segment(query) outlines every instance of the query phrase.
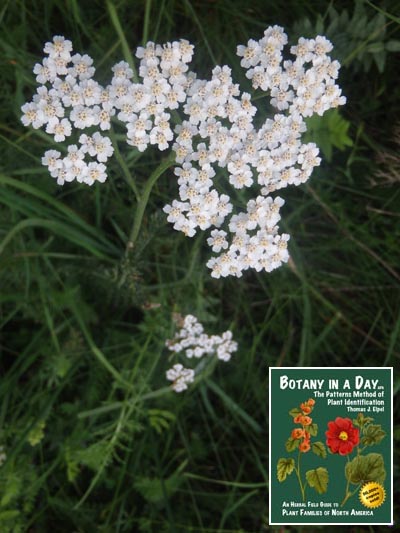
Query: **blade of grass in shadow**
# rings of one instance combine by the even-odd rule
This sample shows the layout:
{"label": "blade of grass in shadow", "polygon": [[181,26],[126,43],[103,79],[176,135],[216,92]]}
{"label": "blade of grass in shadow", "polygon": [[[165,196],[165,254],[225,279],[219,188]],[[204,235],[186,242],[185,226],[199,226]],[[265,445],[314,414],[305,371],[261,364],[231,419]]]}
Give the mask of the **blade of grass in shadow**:
{"label": "blade of grass in shadow", "polygon": [[151,0],[145,0],[145,11],[144,16],[143,27],[142,46],[144,46],[148,42],[149,36],[150,15],[151,13],[151,4],[152,4]]}
{"label": "blade of grass in shadow", "polygon": [[71,223],[82,228],[85,232],[90,234],[103,243],[107,247],[110,252],[118,253],[118,249],[104,236],[104,233],[95,228],[83,220],[78,214],[63,203],[57,200],[45,192],[29,184],[6,176],[0,173],[0,184],[8,185],[25,193],[45,201],[48,204],[55,208],[58,213],[63,215]]}
{"label": "blade of grass in shadow", "polygon": [[101,259],[108,260],[108,256],[104,252],[110,251],[103,246],[103,245],[89,237],[84,235],[77,230],[72,228],[68,225],[60,222],[36,218],[24,219],[18,223],[9,231],[0,244],[0,256],[4,251],[5,247],[9,244],[18,233],[28,228],[39,228],[46,229],[66,239],[91,252],[95,256]]}
{"label": "blade of grass in shadow", "polygon": [[113,2],[107,0],[107,6],[111,21],[116,31],[120,41],[123,52],[124,57],[126,61],[129,65],[133,72],[133,78],[136,83],[139,81],[134,59],[132,54],[128,43],[121,25],[118,15],[117,10]]}
{"label": "blade of grass in shadow", "polygon": [[206,383],[209,388],[216,394],[220,397],[228,409],[230,411],[241,418],[241,419],[257,433],[263,433],[263,428],[245,411],[224,392],[216,383],[211,380],[207,380]]}

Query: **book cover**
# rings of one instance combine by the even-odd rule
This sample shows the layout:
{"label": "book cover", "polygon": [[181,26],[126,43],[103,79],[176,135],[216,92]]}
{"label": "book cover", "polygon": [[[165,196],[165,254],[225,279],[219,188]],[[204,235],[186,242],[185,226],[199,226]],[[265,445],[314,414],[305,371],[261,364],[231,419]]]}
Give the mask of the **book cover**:
{"label": "book cover", "polygon": [[393,427],[393,397],[392,393],[393,369],[380,367],[342,368],[312,367],[282,367],[269,369],[269,521],[271,525],[306,524],[330,525],[359,524],[393,525],[392,501],[393,457],[392,441]]}

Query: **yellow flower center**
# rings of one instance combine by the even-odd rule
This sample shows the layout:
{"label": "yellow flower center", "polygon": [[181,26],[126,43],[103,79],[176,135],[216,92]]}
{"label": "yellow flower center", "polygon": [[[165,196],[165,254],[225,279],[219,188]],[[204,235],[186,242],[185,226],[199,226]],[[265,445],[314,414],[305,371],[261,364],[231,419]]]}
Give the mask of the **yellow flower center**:
{"label": "yellow flower center", "polygon": [[347,441],[348,439],[348,435],[345,431],[341,431],[339,435],[339,439],[344,440],[342,441]]}

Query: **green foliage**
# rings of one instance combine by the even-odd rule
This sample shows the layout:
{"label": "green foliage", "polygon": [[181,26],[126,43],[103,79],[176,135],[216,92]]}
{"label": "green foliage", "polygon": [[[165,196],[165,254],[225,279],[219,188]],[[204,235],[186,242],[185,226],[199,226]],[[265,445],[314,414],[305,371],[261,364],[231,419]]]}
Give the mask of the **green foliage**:
{"label": "green foliage", "polygon": [[345,469],[346,477],[351,483],[356,484],[372,481],[382,484],[386,477],[386,472],[382,455],[377,453],[371,453],[364,456],[357,456],[351,461],[347,463]]}
{"label": "green foliage", "polygon": [[34,504],[40,487],[34,467],[26,463],[28,456],[20,456],[18,462],[8,462],[6,466],[2,467],[0,471],[0,531],[7,533],[18,533],[24,531],[24,526],[26,523],[26,518],[31,515],[34,509]]}
{"label": "green foliage", "polygon": [[326,492],[328,487],[329,477],[327,469],[322,467],[318,467],[317,469],[311,470],[306,471],[306,479],[310,487],[314,488],[318,494],[322,494]]}
{"label": "green foliage", "polygon": [[318,424],[314,423],[311,423],[307,428],[310,434],[310,436],[314,436],[313,437],[317,436],[318,432]]}
{"label": "green foliage", "polygon": [[46,423],[42,420],[41,419],[29,433],[28,436],[28,441],[31,446],[35,446],[41,442],[45,435],[44,430]]}
{"label": "green foliage", "polygon": [[348,147],[353,146],[353,142],[348,133],[350,122],[342,117],[337,109],[331,109],[322,116],[314,115],[306,120],[307,126],[307,131],[304,137],[308,142],[313,141],[318,145],[322,152],[323,156],[325,160],[331,163],[334,147],[344,151]]}
{"label": "green foliage", "polygon": [[312,452],[321,457],[324,458],[327,456],[327,452],[325,444],[319,441],[315,442],[312,442],[311,448]]}
{"label": "green foliage", "polygon": [[303,413],[302,412],[297,406],[289,411],[289,415],[293,417],[294,418],[299,415]]}
{"label": "green foliage", "polygon": [[291,437],[289,437],[285,444],[286,451],[290,453],[297,449],[298,449],[301,439],[294,439]]}
{"label": "green foliage", "polygon": [[169,411],[157,409],[149,409],[147,413],[149,418],[149,422],[150,426],[154,428],[158,434],[162,433],[170,427],[170,424],[176,420],[175,414]]}
{"label": "green foliage", "polygon": [[346,8],[339,10],[335,8],[333,4],[329,5],[325,16],[318,15],[316,21],[306,18],[294,24],[295,34],[302,36],[324,35],[334,43],[334,55],[345,66],[351,62],[354,72],[364,71],[369,72],[374,64],[380,73],[384,72],[388,53],[400,51],[400,39],[391,39],[388,30],[388,24],[385,16],[382,12],[372,11],[364,0],[355,0],[353,10]]}
{"label": "green foliage", "polygon": [[134,483],[135,488],[147,502],[158,505],[161,504],[166,504],[166,500],[170,499],[174,495],[181,485],[183,481],[182,471],[186,464],[186,462],[178,468],[172,475],[165,479],[144,477],[138,478]]}
{"label": "green foliage", "polygon": [[281,458],[278,460],[277,467],[277,477],[279,482],[285,481],[286,477],[292,473],[295,467],[295,463],[294,459],[290,458]]}
{"label": "green foliage", "polygon": [[[8,459],[0,466],[0,533],[96,531],[127,533],[134,531],[271,531],[265,516],[267,496],[268,366],[397,366],[400,325],[398,231],[398,161],[390,165],[390,178],[371,189],[372,176],[389,167],[377,159],[378,154],[397,154],[393,131],[400,112],[399,71],[395,54],[399,47],[399,24],[389,16],[395,12],[395,1],[385,1],[385,15],[364,2],[355,9],[344,2],[269,2],[186,2],[107,2],[90,2],[39,0],[35,2],[6,2],[1,8],[0,52],[3,60],[0,75],[0,440]],[[125,249],[136,212],[136,200],[117,159],[112,160],[110,180],[101,187],[86,188],[76,182],[59,189],[40,163],[43,152],[48,148],[48,136],[22,127],[19,107],[33,94],[32,66],[41,59],[43,43],[57,33],[71,38],[80,53],[88,53],[97,61],[99,81],[108,83],[110,66],[148,39],[160,43],[185,37],[197,45],[193,68],[204,78],[216,64],[231,64],[235,81],[248,84],[235,53],[237,44],[260,38],[266,25],[281,24],[294,39],[293,27],[304,35],[327,32],[344,64],[340,80],[349,105],[310,122],[310,140],[320,146],[325,162],[304,187],[281,191],[286,203],[282,229],[290,234],[291,265],[268,275],[247,272],[240,280],[212,280],[204,264],[208,258],[203,235],[188,240],[170,228],[161,209],[178,191],[172,169],[163,174],[153,187],[134,249]],[[209,375],[184,394],[175,395],[166,387],[165,372],[172,362],[163,342],[174,335],[171,313],[192,313],[216,331],[231,328],[240,348],[230,364],[206,367]],[[126,168],[141,194],[158,161],[156,154],[125,150],[120,146]],[[378,459],[354,467],[353,480],[371,476],[382,480],[382,466]],[[357,421],[365,430],[365,445],[379,444],[381,434],[367,418]],[[323,488],[324,476],[316,472],[309,477],[317,490]],[[395,439],[399,432],[399,401],[394,399]],[[395,522],[399,520],[399,503],[395,500]],[[292,452],[300,443],[289,439]],[[260,106],[260,120],[267,111]],[[397,446],[394,463],[400,459]]]}
{"label": "green foliage", "polygon": [[366,446],[370,446],[379,443],[386,435],[386,433],[379,424],[369,424],[363,432],[363,435],[361,439],[361,443]]}

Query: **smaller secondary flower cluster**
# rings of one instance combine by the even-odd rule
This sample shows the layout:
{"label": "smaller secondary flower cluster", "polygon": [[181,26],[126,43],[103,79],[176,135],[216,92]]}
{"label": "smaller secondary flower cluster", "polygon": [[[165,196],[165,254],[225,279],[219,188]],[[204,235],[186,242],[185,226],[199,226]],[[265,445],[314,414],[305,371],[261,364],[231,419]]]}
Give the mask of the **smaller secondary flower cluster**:
{"label": "smaller secondary flower cluster", "polygon": [[[166,341],[166,345],[169,350],[177,354],[183,352],[188,359],[194,358],[199,359],[205,355],[214,356],[225,362],[229,361],[233,352],[237,351],[238,346],[236,342],[232,340],[232,332],[228,330],[220,335],[208,335],[204,332],[204,328],[194,315],[188,315],[183,319],[181,328],[175,335],[173,339]],[[180,392],[186,389],[188,384],[194,382],[195,372],[191,369],[185,368],[180,364],[176,364],[165,373],[168,380],[173,382],[172,387],[176,392]]]}
{"label": "smaller secondary flower cluster", "polygon": [[[112,66],[113,76],[110,85],[104,87],[92,79],[95,72],[92,59],[88,55],[72,54],[72,43],[61,36],[54,36],[53,41],[45,44],[44,51],[47,56],[33,68],[37,82],[41,84],[31,102],[22,105],[23,115],[21,119],[25,126],[31,125],[36,129],[44,126],[47,133],[53,135],[55,142],[62,142],[76,131],[94,127],[102,132],[111,129],[111,120],[114,115],[127,127],[127,143],[143,151],[151,144],[162,150],[166,149],[174,136],[170,126],[170,114],[165,111],[175,109],[186,99],[187,71],[193,52],[193,46],[185,40],[162,46],[149,42],[145,48],[139,47],[136,54],[141,60],[139,71],[144,83],[133,83],[134,73],[127,62],[122,61]],[[79,136],[79,143],[68,146],[68,154],[63,158],[58,150],[47,150],[42,161],[59,185],[76,180],[91,185],[96,181],[103,182],[107,179],[105,163],[114,152],[110,138],[97,131],[90,135],[83,134]],[[86,156],[93,157],[94,161],[86,163]]]}
{"label": "smaller secondary flower cluster", "polygon": [[242,57],[241,66],[247,70],[246,77],[250,79],[255,90],[260,88],[264,91],[271,91],[271,104],[281,110],[287,110],[291,113],[299,113],[305,117],[310,116],[315,113],[321,115],[332,107],[337,107],[344,104],[346,100],[341,94],[341,90],[334,81],[338,76],[340,65],[338,61],[333,61],[326,55],[333,50],[332,43],[323,36],[318,36],[314,39],[306,39],[301,37],[296,45],[291,47],[290,51],[295,57],[295,61],[289,60],[283,61],[282,51],[288,40],[286,35],[279,26],[267,29],[263,38],[258,41],[250,39],[246,46],[240,44],[237,48],[237,54]]}
{"label": "smaller secondary flower cluster", "polygon": [[299,447],[300,452],[306,453],[311,449],[309,428],[312,423],[312,418],[309,416],[313,409],[315,403],[315,399],[310,399],[305,402],[301,403],[300,406],[301,413],[294,417],[293,422],[296,424],[301,424],[302,428],[296,428],[292,430],[291,437],[294,440],[300,440]]}

